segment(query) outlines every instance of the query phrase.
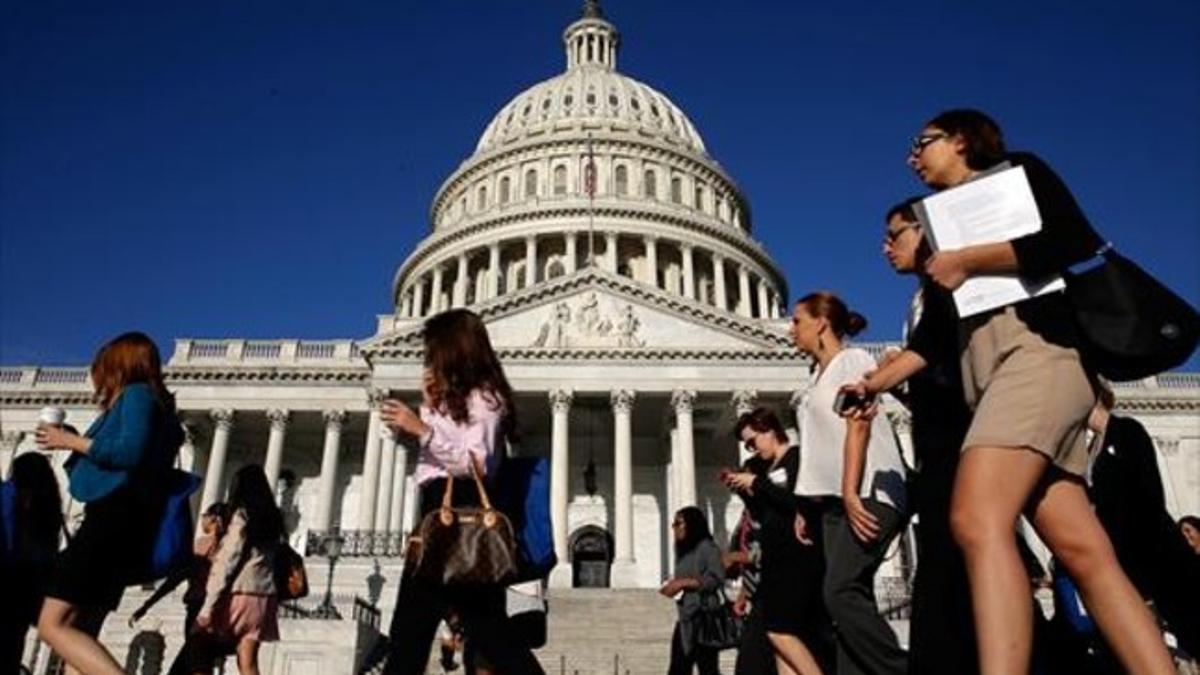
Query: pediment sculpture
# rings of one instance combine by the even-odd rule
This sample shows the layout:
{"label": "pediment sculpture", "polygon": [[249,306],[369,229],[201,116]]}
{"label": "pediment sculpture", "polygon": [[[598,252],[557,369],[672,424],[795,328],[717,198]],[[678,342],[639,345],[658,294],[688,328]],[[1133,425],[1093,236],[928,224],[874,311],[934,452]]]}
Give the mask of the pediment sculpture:
{"label": "pediment sculpture", "polygon": [[587,347],[640,347],[645,344],[639,335],[641,323],[632,305],[626,304],[613,312],[604,310],[596,293],[592,292],[584,296],[573,309],[568,301],[558,302],[552,309],[547,319],[542,324],[532,346],[558,348]]}

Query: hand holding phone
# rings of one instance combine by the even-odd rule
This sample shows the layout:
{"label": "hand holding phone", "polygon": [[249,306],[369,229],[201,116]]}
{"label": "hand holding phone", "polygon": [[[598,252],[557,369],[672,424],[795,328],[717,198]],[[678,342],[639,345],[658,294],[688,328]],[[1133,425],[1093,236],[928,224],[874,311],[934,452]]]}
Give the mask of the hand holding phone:
{"label": "hand holding phone", "polygon": [[848,385],[839,390],[833,405],[833,411],[840,416],[847,416],[855,410],[860,409],[865,410],[874,402],[874,395],[863,395],[858,388],[853,385]]}

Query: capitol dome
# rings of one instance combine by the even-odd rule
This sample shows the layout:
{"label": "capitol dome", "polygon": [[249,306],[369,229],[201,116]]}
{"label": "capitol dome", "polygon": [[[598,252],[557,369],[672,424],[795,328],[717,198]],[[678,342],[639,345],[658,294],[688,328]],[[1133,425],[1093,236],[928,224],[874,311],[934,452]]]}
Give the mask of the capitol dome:
{"label": "capitol dome", "polygon": [[752,236],[751,208],[740,187],[710,155],[695,125],[666,95],[616,70],[621,34],[604,16],[596,0],[587,0],[581,17],[563,30],[564,71],[521,92],[504,105],[484,129],[472,153],[442,184],[430,205],[431,232],[398,268],[392,287],[397,319],[417,319],[453,307],[479,305],[544,282],[585,270],[625,278],[732,315],[767,320],[780,318],[787,285],[778,266]]}

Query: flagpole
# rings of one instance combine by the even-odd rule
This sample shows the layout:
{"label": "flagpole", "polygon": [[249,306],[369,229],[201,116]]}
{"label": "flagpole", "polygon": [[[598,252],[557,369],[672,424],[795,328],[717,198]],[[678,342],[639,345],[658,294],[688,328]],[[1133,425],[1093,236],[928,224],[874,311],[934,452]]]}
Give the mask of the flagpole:
{"label": "flagpole", "polygon": [[594,200],[596,181],[596,174],[592,143],[592,136],[589,131],[587,138],[587,153],[588,161],[585,170],[585,190],[588,196],[588,267],[595,268],[594,234]]}

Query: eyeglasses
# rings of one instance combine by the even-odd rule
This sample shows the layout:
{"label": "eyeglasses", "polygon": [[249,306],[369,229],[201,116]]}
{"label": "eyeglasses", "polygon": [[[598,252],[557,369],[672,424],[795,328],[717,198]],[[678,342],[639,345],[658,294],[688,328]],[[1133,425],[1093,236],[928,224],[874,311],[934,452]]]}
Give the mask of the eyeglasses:
{"label": "eyeglasses", "polygon": [[747,439],[743,439],[743,444],[746,450],[752,453],[757,452],[755,441],[759,434],[758,432],[754,432],[754,435]]}
{"label": "eyeglasses", "polygon": [[921,155],[926,148],[933,143],[939,140],[945,139],[951,136],[946,133],[934,133],[930,134],[923,134],[913,137],[910,145],[909,152],[910,156],[916,157]]}
{"label": "eyeglasses", "polygon": [[891,244],[895,243],[903,233],[909,230],[919,229],[920,225],[917,223],[908,223],[900,227],[894,229],[888,228],[885,232],[885,239],[886,243]]}

